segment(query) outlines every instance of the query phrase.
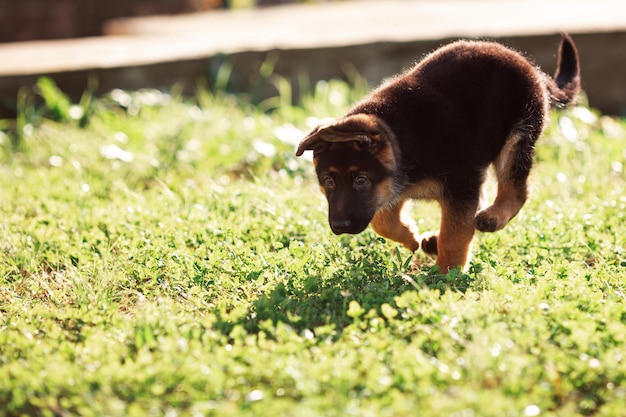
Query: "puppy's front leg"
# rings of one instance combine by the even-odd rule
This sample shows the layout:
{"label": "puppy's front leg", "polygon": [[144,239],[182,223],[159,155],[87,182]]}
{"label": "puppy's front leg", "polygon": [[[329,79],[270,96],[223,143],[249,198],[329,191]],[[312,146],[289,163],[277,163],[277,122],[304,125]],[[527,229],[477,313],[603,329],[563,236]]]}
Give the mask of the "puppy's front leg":
{"label": "puppy's front leg", "polygon": [[464,269],[469,261],[471,244],[474,233],[474,220],[475,208],[458,208],[442,202],[442,217],[440,231],[436,239],[437,245],[437,256],[436,265],[440,268],[441,272],[446,273],[451,269],[458,267]]}
{"label": "puppy's front leg", "polygon": [[404,202],[403,200],[395,205],[379,210],[374,216],[370,224],[374,230],[380,235],[384,237],[398,242],[413,252],[419,248],[419,243],[416,238],[417,232],[417,227],[413,221],[405,216],[402,216],[402,209]]}

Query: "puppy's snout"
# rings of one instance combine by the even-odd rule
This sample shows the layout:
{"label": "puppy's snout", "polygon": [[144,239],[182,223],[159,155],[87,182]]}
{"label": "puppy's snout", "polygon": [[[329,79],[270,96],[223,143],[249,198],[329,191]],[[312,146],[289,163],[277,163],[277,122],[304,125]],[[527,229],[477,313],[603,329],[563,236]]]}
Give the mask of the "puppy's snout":
{"label": "puppy's snout", "polygon": [[350,229],[351,229],[352,223],[350,219],[344,219],[342,220],[332,220],[330,223],[331,228],[334,233],[338,235],[341,234],[345,233],[349,233]]}

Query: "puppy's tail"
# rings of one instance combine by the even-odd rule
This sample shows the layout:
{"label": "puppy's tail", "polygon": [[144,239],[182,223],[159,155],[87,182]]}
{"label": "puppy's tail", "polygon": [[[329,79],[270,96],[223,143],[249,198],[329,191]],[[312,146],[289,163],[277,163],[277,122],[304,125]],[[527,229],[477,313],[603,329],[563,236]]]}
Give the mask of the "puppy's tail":
{"label": "puppy's tail", "polygon": [[553,78],[547,77],[546,84],[551,97],[550,98],[551,107],[561,107],[574,101],[578,94],[581,86],[579,56],[575,44],[569,35],[563,34],[560,46],[556,73]]}

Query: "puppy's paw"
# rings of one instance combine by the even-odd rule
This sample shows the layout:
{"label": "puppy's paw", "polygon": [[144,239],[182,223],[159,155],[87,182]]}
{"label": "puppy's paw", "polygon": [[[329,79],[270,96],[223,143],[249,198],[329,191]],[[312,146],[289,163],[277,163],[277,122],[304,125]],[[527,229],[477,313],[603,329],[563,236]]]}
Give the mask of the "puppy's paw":
{"label": "puppy's paw", "polygon": [[426,237],[422,240],[421,244],[422,250],[426,253],[430,255],[436,256],[438,252],[437,251],[437,240],[438,236],[436,234],[432,234],[432,235]]}
{"label": "puppy's paw", "polygon": [[414,239],[413,240],[406,242],[403,243],[403,246],[412,252],[416,252],[419,248],[420,246],[419,242]]}
{"label": "puppy's paw", "polygon": [[482,232],[494,232],[501,229],[505,227],[509,220],[502,218],[496,210],[491,210],[489,208],[480,212],[479,212],[475,219],[475,228]]}

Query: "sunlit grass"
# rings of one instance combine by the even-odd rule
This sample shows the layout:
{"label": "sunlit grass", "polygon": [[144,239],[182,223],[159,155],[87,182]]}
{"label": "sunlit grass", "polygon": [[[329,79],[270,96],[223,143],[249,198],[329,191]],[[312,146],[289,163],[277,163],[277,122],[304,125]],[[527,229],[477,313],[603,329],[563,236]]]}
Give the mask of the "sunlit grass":
{"label": "sunlit grass", "polygon": [[[316,185],[310,161],[294,157],[294,145],[318,118],[337,116],[366,90],[338,82],[319,83],[298,107],[282,97],[264,103],[264,112],[240,97],[201,90],[194,100],[152,90],[133,92],[116,91],[78,110],[60,100],[60,112],[25,108],[20,122],[0,138],[0,415],[87,415],[364,416],[531,416],[622,415],[626,401],[626,283],[625,167],[626,123],[599,115],[583,106],[552,115],[550,129],[538,144],[532,199],[504,231],[477,236],[469,273],[438,276],[429,271],[430,257],[411,254],[368,230],[359,236],[335,237],[326,224],[325,202]],[[416,203],[412,210],[423,230],[437,227],[436,205]]]}

